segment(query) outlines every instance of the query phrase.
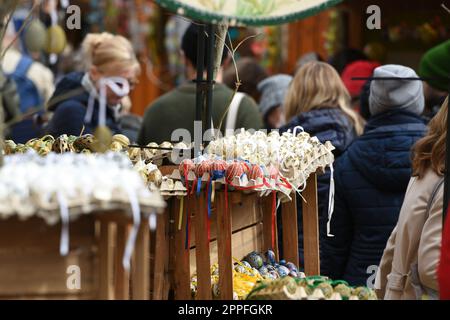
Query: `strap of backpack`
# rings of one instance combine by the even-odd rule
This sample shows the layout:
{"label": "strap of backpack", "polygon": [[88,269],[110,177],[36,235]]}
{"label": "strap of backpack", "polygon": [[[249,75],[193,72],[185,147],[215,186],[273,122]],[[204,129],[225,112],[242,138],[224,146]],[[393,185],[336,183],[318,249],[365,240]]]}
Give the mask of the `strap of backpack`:
{"label": "strap of backpack", "polygon": [[26,77],[27,73],[34,61],[30,58],[26,56],[22,56],[17,65],[15,70],[15,74],[18,76],[22,77]]}

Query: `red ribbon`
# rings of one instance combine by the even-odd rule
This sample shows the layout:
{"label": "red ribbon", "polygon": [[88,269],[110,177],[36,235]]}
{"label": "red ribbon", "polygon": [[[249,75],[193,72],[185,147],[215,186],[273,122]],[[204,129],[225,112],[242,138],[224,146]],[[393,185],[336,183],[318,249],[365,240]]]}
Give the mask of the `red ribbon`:
{"label": "red ribbon", "polygon": [[190,193],[191,195],[194,194],[196,185],[197,185],[197,176],[194,180],[193,185],[192,183],[192,188]]}
{"label": "red ribbon", "polygon": [[275,231],[276,213],[276,192],[274,191],[272,191],[272,229],[272,250],[275,250],[275,235],[276,229]]}

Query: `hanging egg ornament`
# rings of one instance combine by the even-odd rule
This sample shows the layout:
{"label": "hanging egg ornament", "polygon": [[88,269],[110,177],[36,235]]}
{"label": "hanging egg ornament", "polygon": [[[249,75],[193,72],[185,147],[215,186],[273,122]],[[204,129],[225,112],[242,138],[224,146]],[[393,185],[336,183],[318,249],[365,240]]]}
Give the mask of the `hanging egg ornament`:
{"label": "hanging egg ornament", "polygon": [[70,147],[68,141],[68,136],[65,134],[62,135],[56,138],[52,146],[52,151],[56,153],[61,153],[70,152]]}
{"label": "hanging egg ornament", "polygon": [[95,138],[92,134],[86,134],[80,137],[77,137],[73,143],[74,148],[79,152],[84,149],[88,149],[92,151],[93,151],[94,146]]}
{"label": "hanging egg ornament", "polygon": [[197,178],[201,178],[206,173],[210,173],[211,171],[212,165],[210,161],[209,160],[205,160],[196,165],[196,166],[194,171]]}
{"label": "hanging egg ornament", "polygon": [[277,179],[279,176],[279,169],[276,167],[272,165],[269,168],[269,177],[272,179]]}
{"label": "hanging egg ornament", "polygon": [[65,32],[61,26],[57,25],[52,25],[54,26],[49,27],[47,31],[46,44],[45,49],[47,53],[52,54],[59,54],[63,52],[65,48],[67,41]]}
{"label": "hanging egg ornament", "polygon": [[180,174],[183,176],[189,172],[194,170],[195,169],[195,165],[193,161],[190,159],[185,159],[180,163],[179,168]]}
{"label": "hanging egg ornament", "polygon": [[33,19],[29,24],[24,34],[24,40],[26,48],[30,52],[39,52],[46,47],[47,39],[47,33],[44,24],[38,19]]}
{"label": "hanging egg ornament", "polygon": [[224,160],[222,160],[218,159],[220,160],[215,160],[212,164],[212,170],[218,172],[222,172],[226,171],[226,170],[228,166],[227,162]]}
{"label": "hanging egg ornament", "polygon": [[258,179],[259,178],[263,179],[264,177],[264,173],[262,169],[259,165],[253,165],[248,176],[249,179],[254,180]]}
{"label": "hanging egg ornament", "polygon": [[112,141],[113,143],[117,143],[121,145],[124,148],[128,147],[130,145],[130,141],[128,137],[122,134],[116,134],[112,136]]}
{"label": "hanging egg ornament", "polygon": [[244,172],[244,169],[241,163],[242,162],[239,162],[235,161],[227,167],[225,175],[227,180],[230,181],[231,181],[236,177],[241,177]]}
{"label": "hanging egg ornament", "polygon": [[123,147],[122,144],[116,141],[113,141],[110,146],[109,148],[111,151],[118,152],[122,151]]}
{"label": "hanging egg ornament", "polygon": [[93,146],[94,150],[98,153],[102,153],[106,152],[111,144],[112,140],[112,135],[111,131],[108,127],[104,126],[98,126],[95,131],[94,133],[95,139]]}
{"label": "hanging egg ornament", "polygon": [[9,155],[14,153],[16,149],[17,146],[15,142],[11,140],[6,140],[5,143],[4,150],[6,155]]}

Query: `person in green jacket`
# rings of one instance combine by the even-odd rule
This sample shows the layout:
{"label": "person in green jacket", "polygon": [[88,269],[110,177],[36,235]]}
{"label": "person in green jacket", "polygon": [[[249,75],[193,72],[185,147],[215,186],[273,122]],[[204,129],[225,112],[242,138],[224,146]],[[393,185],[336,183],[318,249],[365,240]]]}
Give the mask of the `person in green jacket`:
{"label": "person in green jacket", "polygon": [[[143,122],[138,135],[138,144],[145,145],[151,142],[155,142],[159,144],[165,141],[174,142],[179,142],[180,138],[177,134],[171,135],[177,129],[185,129],[184,131],[190,135],[190,141],[186,141],[186,136],[182,141],[188,144],[194,141],[194,126],[196,106],[196,83],[189,81],[163,95],[153,102],[147,109],[145,113]],[[243,94],[239,94],[235,95],[233,103],[236,107],[230,107],[230,111],[224,116],[229,105],[233,95],[233,91],[221,83],[216,83],[213,90],[213,97],[212,116],[215,129],[224,117],[221,128],[222,135],[226,128],[236,130],[241,128],[258,130],[262,128],[262,117],[254,100],[248,96]],[[196,75],[197,59],[197,37],[199,29],[197,25],[191,24],[183,36],[182,41],[182,50],[184,55],[188,79],[195,79]],[[220,71],[216,81],[220,80]],[[235,117],[229,116],[235,113]]]}

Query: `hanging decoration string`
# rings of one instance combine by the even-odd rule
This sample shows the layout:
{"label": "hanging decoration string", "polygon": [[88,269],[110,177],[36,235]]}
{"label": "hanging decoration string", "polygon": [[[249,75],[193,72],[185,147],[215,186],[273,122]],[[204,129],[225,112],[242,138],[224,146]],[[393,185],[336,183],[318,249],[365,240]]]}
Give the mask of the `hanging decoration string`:
{"label": "hanging decoration string", "polygon": [[130,270],[131,263],[131,259],[140,225],[141,221],[141,217],[140,208],[137,196],[135,192],[126,186],[125,187],[127,191],[130,202],[131,209],[133,217],[133,226],[129,236],[127,240],[124,254],[122,262],[123,266],[126,271]]}
{"label": "hanging decoration string", "polygon": [[63,256],[67,256],[67,255],[69,251],[69,211],[67,201],[65,197],[60,190],[57,193],[57,197],[60,207],[61,225],[60,248],[60,254]]}

